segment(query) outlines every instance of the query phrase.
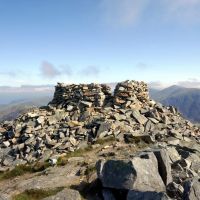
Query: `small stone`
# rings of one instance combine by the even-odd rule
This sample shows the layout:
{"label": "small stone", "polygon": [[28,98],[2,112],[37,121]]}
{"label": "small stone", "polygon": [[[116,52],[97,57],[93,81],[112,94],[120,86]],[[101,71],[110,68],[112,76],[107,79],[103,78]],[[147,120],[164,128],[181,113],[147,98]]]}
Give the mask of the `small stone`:
{"label": "small stone", "polygon": [[77,142],[75,138],[71,136],[70,136],[69,140],[72,145],[75,146],[77,145]]}
{"label": "small stone", "polygon": [[5,148],[10,146],[10,142],[9,141],[5,141],[1,144],[3,144],[3,148],[4,146]]}
{"label": "small stone", "polygon": [[67,111],[71,111],[75,108],[71,105],[68,105],[67,107]]}
{"label": "small stone", "polygon": [[44,124],[45,118],[44,116],[41,116],[37,118],[38,125],[39,124]]}
{"label": "small stone", "polygon": [[132,113],[132,117],[139,123],[144,125],[148,120],[147,118],[139,113],[139,111],[134,110]]}

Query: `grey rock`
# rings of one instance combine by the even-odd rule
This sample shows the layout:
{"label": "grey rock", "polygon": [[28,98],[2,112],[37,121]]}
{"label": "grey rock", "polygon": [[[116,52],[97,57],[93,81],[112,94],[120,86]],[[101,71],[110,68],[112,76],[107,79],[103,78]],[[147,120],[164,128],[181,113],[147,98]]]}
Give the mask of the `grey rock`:
{"label": "grey rock", "polygon": [[168,185],[171,181],[172,183],[172,179],[171,168],[170,161],[167,151],[165,149],[161,149],[161,150],[154,151],[154,155],[155,154],[158,161],[158,168],[160,175],[162,177],[163,183],[164,181],[165,185]]}
{"label": "grey rock", "polygon": [[181,159],[181,157],[175,147],[167,147],[167,152],[172,163],[173,163]]}
{"label": "grey rock", "polygon": [[79,105],[82,107],[85,107],[90,108],[92,106],[92,102],[84,101],[80,101]]}
{"label": "grey rock", "polygon": [[190,181],[190,180],[185,182],[184,187],[183,200],[200,200],[200,178],[194,178],[194,179]]}
{"label": "grey rock", "polygon": [[37,118],[38,125],[39,124],[43,124],[45,120],[45,117],[43,116],[41,116]]}
{"label": "grey rock", "polygon": [[130,190],[128,193],[127,198],[127,200],[170,200],[170,199],[165,193],[161,192],[159,193],[155,192],[151,192],[147,191],[147,192],[134,191]]}
{"label": "grey rock", "polygon": [[132,117],[139,123],[144,125],[148,120],[147,118],[139,113],[139,111],[135,110],[132,112]]}
{"label": "grey rock", "polygon": [[102,193],[103,197],[104,200],[116,200],[116,199],[111,191],[112,190],[107,189],[103,189]]}
{"label": "grey rock", "polygon": [[165,191],[165,187],[163,182],[158,172],[158,164],[155,155],[152,153],[147,153],[139,157],[135,157],[131,160],[117,160],[99,161],[97,164],[97,173],[104,187],[108,187],[118,189],[138,190],[141,191],[156,191],[158,192]]}
{"label": "grey rock", "polygon": [[183,186],[174,182],[172,182],[168,184],[167,187],[167,193],[169,197],[177,199],[182,199],[183,194],[184,190],[184,188],[182,187]]}
{"label": "grey rock", "polygon": [[68,105],[67,107],[67,111],[71,111],[75,108],[71,105]]}
{"label": "grey rock", "polygon": [[0,192],[0,200],[12,200],[12,199],[9,195],[5,194],[1,194]]}
{"label": "grey rock", "polygon": [[111,127],[111,124],[107,122],[102,122],[104,123],[101,123],[98,129],[97,133],[97,137],[99,137],[102,133],[106,132],[110,132],[109,131]]}
{"label": "grey rock", "polygon": [[4,145],[2,146],[6,148],[10,146],[10,142],[9,141],[4,141],[2,144]]}
{"label": "grey rock", "polygon": [[81,197],[78,191],[70,189],[67,189],[67,188],[63,190],[62,191],[57,193],[56,195],[45,198],[42,200],[81,200]]}

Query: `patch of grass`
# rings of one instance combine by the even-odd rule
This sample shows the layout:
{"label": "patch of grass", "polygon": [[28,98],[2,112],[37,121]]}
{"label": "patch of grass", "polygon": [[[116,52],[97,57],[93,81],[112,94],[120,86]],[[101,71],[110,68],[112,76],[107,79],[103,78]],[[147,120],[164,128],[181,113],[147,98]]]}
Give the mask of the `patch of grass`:
{"label": "patch of grass", "polygon": [[80,157],[84,155],[86,153],[92,150],[92,148],[93,147],[89,146],[83,149],[79,149],[74,151],[75,152],[70,152],[68,153],[64,156],[58,158],[57,163],[58,166],[63,166],[67,164],[69,158],[74,157]]}
{"label": "patch of grass", "polygon": [[116,139],[112,136],[110,137],[103,138],[99,139],[101,138],[97,139],[98,140],[94,143],[97,144],[103,145],[103,144],[116,141]]}
{"label": "patch of grass", "polygon": [[14,168],[14,169],[6,171],[0,174],[0,181],[2,180],[16,178],[14,177],[25,175],[23,174],[30,173],[34,173],[42,171],[49,167],[49,163],[46,162],[42,163],[39,162],[33,165],[19,165]]}
{"label": "patch of grass", "polygon": [[47,197],[55,195],[59,192],[63,190],[64,188],[62,187],[60,187],[58,188],[46,190],[42,189],[33,189],[24,191],[24,192],[17,195],[13,197],[13,200],[40,200]]}
{"label": "patch of grass", "polygon": [[88,166],[85,171],[85,175],[87,176],[96,171],[96,166],[94,165],[90,165],[92,166]]}
{"label": "patch of grass", "polygon": [[87,182],[89,183],[89,181],[91,177],[95,172],[96,174],[96,166],[94,165],[91,165],[87,166],[87,167],[85,171],[85,174]]}
{"label": "patch of grass", "polygon": [[32,168],[33,167],[24,165],[20,165],[18,166],[17,166],[13,169],[9,171],[9,170],[4,172],[0,174],[0,180],[9,179],[19,176],[20,176],[26,173],[31,172],[32,172]]}

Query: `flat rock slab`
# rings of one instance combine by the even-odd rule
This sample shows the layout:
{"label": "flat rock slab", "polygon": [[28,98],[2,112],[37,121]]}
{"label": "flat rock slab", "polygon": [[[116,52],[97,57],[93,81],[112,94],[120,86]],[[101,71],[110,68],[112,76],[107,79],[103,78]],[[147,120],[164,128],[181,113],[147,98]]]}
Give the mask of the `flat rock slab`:
{"label": "flat rock slab", "polygon": [[70,189],[65,189],[55,195],[53,196],[48,197],[43,199],[44,200],[81,200],[81,197],[78,191]]}
{"label": "flat rock slab", "polygon": [[66,187],[75,184],[75,185],[80,183],[80,177],[76,175],[80,168],[80,167],[72,165],[67,165],[69,166],[59,167],[55,167],[48,169],[46,174],[38,174],[36,177],[36,173],[34,177],[23,177],[23,179],[17,178],[11,181],[7,180],[9,181],[4,182],[4,184],[0,184],[0,194],[9,196],[10,197],[19,193],[21,193],[26,190],[35,189],[51,189],[59,187]]}

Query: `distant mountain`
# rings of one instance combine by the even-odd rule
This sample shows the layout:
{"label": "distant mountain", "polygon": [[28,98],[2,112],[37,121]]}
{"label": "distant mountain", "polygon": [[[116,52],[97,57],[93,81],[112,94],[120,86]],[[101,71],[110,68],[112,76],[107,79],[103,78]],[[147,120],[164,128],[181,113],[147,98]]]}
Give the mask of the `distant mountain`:
{"label": "distant mountain", "polygon": [[150,90],[150,94],[151,98],[155,100],[160,102],[165,105],[172,105],[178,108],[179,112],[180,112],[184,115],[183,116],[190,120],[194,122],[200,122],[200,89],[192,88],[186,88],[179,86],[175,85],[159,91]]}
{"label": "distant mountain", "polygon": [[12,120],[14,119],[21,114],[26,112],[31,109],[35,107],[39,107],[45,105],[47,105],[49,101],[50,101],[52,97],[48,96],[43,96],[45,97],[35,98],[31,99],[33,100],[23,100],[10,103],[6,105],[0,105],[0,122],[7,120]]}
{"label": "distant mountain", "polygon": [[0,105],[3,104],[8,104],[19,103],[23,102],[32,101],[35,99],[51,96],[52,98],[54,90],[54,86],[49,85],[45,85],[41,86],[40,85],[36,86],[29,85],[23,85],[20,87],[14,87],[4,86],[0,86]]}

